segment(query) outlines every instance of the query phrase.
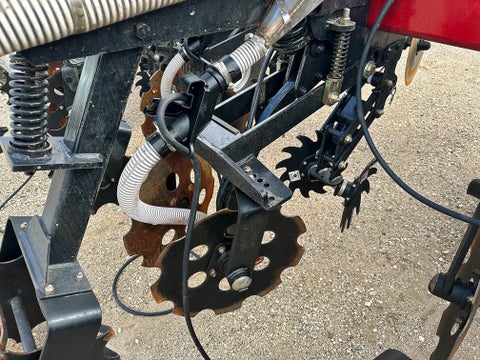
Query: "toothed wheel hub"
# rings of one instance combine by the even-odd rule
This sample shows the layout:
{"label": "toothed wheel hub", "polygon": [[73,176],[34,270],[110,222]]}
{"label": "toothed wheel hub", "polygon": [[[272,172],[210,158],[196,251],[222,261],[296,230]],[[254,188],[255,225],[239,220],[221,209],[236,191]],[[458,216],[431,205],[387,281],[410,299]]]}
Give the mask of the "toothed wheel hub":
{"label": "toothed wheel hub", "polygon": [[[272,290],[281,282],[280,275],[284,269],[297,265],[303,254],[305,248],[297,243],[298,236],[306,231],[303,221],[298,217],[287,217],[280,214],[280,209],[271,211],[266,230],[255,268],[252,275],[252,282],[246,291],[238,292],[231,289],[225,276],[221,269],[228,259],[229,251],[233,238],[231,231],[237,221],[237,211],[223,210],[208,217],[197,224],[194,230],[192,240],[192,250],[189,262],[189,281],[190,311],[192,316],[205,309],[211,309],[217,314],[228,312],[239,308],[247,297],[254,295],[263,296]],[[169,244],[162,253],[160,260],[161,275],[158,281],[152,287],[152,293],[158,302],[169,301],[174,302],[174,313],[183,314],[181,277],[182,273],[181,268],[184,245],[184,238]]]}
{"label": "toothed wheel hub", "polygon": [[301,147],[286,147],[282,151],[291,154],[290,158],[283,160],[276,165],[276,168],[286,168],[286,171],[280,176],[280,180],[289,182],[289,188],[293,191],[298,188],[304,197],[309,197],[309,192],[312,191],[319,193],[324,193],[326,192],[323,187],[324,184],[318,181],[309,178],[308,171],[311,166],[316,162],[315,154],[321,145],[320,137],[320,133],[316,132],[318,140],[314,141],[307,137],[301,135],[296,138],[302,143]]}

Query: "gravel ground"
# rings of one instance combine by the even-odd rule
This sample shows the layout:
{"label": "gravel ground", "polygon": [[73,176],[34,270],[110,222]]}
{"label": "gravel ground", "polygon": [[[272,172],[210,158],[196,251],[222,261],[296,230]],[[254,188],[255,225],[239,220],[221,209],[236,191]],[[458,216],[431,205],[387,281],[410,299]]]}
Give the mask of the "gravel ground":
{"label": "gravel ground", "polygon": [[[305,199],[297,193],[283,208],[284,215],[300,215],[306,223],[307,231],[298,240],[307,249],[299,265],[283,272],[281,285],[267,296],[249,298],[238,311],[218,316],[209,311],[202,312],[194,318],[194,325],[201,341],[213,359],[371,359],[388,348],[397,348],[415,359],[427,359],[437,343],[436,328],[446,303],[428,294],[427,285],[432,276],[447,269],[467,226],[428,209],[402,192],[380,169],[372,180],[370,193],[362,204],[362,211],[348,231],[340,233],[341,200],[328,193]],[[480,80],[478,73],[480,58],[476,52],[435,44],[426,55],[415,81],[407,88],[400,80],[393,103],[386,108],[385,115],[372,126],[372,133],[382,153],[399,175],[421,193],[442,204],[470,215],[476,206],[476,200],[466,195],[467,184],[480,174],[479,148],[480,144]],[[187,332],[183,318],[175,315],[152,318],[135,317],[120,310],[112,299],[110,287],[116,270],[128,257],[123,247],[122,237],[130,228],[130,221],[116,206],[106,205],[92,217],[79,256],[80,262],[93,286],[103,310],[103,321],[115,329],[116,335],[109,345],[126,359],[138,360],[161,359],[201,359]],[[120,293],[125,302],[139,310],[165,309],[170,304],[156,305],[150,296],[149,287],[159,276],[159,269],[143,269],[138,261],[128,268],[120,283]],[[39,173],[0,214],[0,226],[12,215],[32,215],[41,213],[49,183],[46,173]],[[313,137],[328,113],[321,110],[261,153],[262,158],[271,168],[286,156],[279,153],[284,146],[300,145],[295,136],[302,134]],[[480,359],[480,322],[478,316],[455,358],[460,359]],[[23,175],[10,173],[4,157],[0,157],[0,200],[6,198],[22,181]],[[139,125],[143,120],[135,90],[125,116],[136,132],[130,153],[140,144]],[[365,145],[361,144],[351,158],[348,175],[351,180],[372,157]],[[396,72],[403,78],[404,60]],[[0,126],[8,123],[7,114],[0,118]]]}

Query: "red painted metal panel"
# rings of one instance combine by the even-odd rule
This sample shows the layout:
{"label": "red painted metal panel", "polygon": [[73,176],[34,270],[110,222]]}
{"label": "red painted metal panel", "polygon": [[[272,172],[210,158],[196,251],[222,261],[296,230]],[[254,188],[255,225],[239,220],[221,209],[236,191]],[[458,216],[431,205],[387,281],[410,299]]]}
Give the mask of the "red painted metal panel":
{"label": "red painted metal panel", "polygon": [[[382,30],[449,44],[473,49],[480,50],[480,0],[396,0],[385,17],[380,28]],[[372,0],[368,21],[368,25],[372,26],[386,0]]]}

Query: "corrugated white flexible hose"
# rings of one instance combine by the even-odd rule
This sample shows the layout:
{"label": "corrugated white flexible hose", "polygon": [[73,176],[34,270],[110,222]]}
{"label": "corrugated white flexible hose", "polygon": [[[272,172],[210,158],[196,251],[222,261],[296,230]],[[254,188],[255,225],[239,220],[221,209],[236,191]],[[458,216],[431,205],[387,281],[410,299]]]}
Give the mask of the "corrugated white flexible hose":
{"label": "corrugated white flexible hose", "polygon": [[185,63],[185,60],[181,54],[177,53],[168,64],[162,76],[160,89],[161,93],[161,97],[164,98],[168,95],[172,93],[172,87],[175,76]]}
{"label": "corrugated white flexible hose", "polygon": [[[131,218],[138,221],[155,225],[161,224],[170,225],[186,225],[191,209],[153,206],[145,203],[139,199],[140,188],[151,170],[162,158],[149,142],[145,142],[140,148],[132,157],[127,164],[120,178],[117,191],[117,196],[119,204],[122,210]],[[196,213],[196,221],[203,219],[207,215],[198,211]]]}
{"label": "corrugated white flexible hose", "polygon": [[0,0],[0,56],[3,55],[37,46],[73,35],[91,31],[135,16],[185,1],[186,0]]}

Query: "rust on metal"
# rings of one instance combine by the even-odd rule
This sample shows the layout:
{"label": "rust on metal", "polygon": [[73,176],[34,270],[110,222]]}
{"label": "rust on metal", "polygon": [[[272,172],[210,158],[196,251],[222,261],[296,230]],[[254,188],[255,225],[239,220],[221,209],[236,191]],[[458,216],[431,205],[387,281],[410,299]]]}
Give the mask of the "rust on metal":
{"label": "rust on metal", "polygon": [[430,358],[431,360],[452,359],[455,353],[462,342],[471,325],[476,312],[480,305],[480,228],[476,233],[470,248],[470,255],[467,261],[462,264],[458,272],[458,277],[463,281],[467,282],[474,278],[476,290],[470,304],[467,308],[463,309],[455,304],[451,303],[443,313],[437,329],[437,333],[439,341],[437,346]]}
{"label": "rust on metal", "polygon": [[[140,199],[146,203],[156,206],[190,208],[193,192],[193,183],[191,179],[192,167],[191,161],[179,153],[175,152],[158,162],[151,172],[140,189]],[[159,267],[158,259],[165,246],[168,242],[177,240],[185,236],[185,225],[151,225],[132,220],[132,225],[129,231],[124,237],[124,244],[129,255],[139,254],[143,256],[143,266],[150,267]],[[214,182],[210,165],[200,158],[201,168],[201,184],[205,195],[197,210],[207,212],[209,203],[213,195]],[[158,70],[150,77],[150,89],[142,94],[140,108],[141,112],[152,105],[152,100],[160,97],[160,85],[164,70]],[[155,131],[152,118],[146,114],[141,133],[146,137]]]}
{"label": "rust on metal", "polygon": [[[152,170],[140,190],[140,199],[146,203],[156,206],[170,207],[173,203],[177,207],[190,208],[193,192],[193,184],[191,180],[192,165],[190,161],[178,152],[174,152],[158,163]],[[169,237],[169,240],[177,240],[185,235],[185,225],[151,225],[132,220],[132,227],[124,237],[124,244],[129,255],[140,254],[144,256],[143,265],[149,267],[158,266],[157,260],[165,245],[165,236],[170,230],[174,231],[174,235]],[[201,182],[205,197],[198,207],[199,211],[206,212],[213,193],[214,182],[210,167],[205,161],[201,160]]]}
{"label": "rust on metal", "polygon": [[[143,93],[141,97],[140,110],[142,113],[147,108],[151,107],[151,101],[155,98],[160,98],[160,83],[163,76],[163,70],[160,69],[153,74],[150,79],[150,87],[149,91]],[[144,123],[141,125],[143,136],[147,137],[156,130],[153,124],[153,118],[147,115],[146,114]]]}
{"label": "rust on metal", "polygon": [[[2,352],[6,349],[7,337],[6,329],[5,324],[5,319],[2,312],[0,310],[0,352]],[[3,354],[0,354],[0,359],[2,359]]]}
{"label": "rust on metal", "polygon": [[[140,110],[142,112],[144,112],[145,108],[150,108],[152,104],[152,100],[156,98],[160,98],[160,86],[161,80],[163,76],[164,71],[161,69],[159,69],[151,76],[150,81],[150,87],[149,91],[143,93],[141,97]],[[151,116],[146,115],[144,123],[141,125],[143,136],[147,137],[156,130]],[[174,85],[176,85],[176,80],[184,75],[183,70],[180,70],[174,80]]]}

